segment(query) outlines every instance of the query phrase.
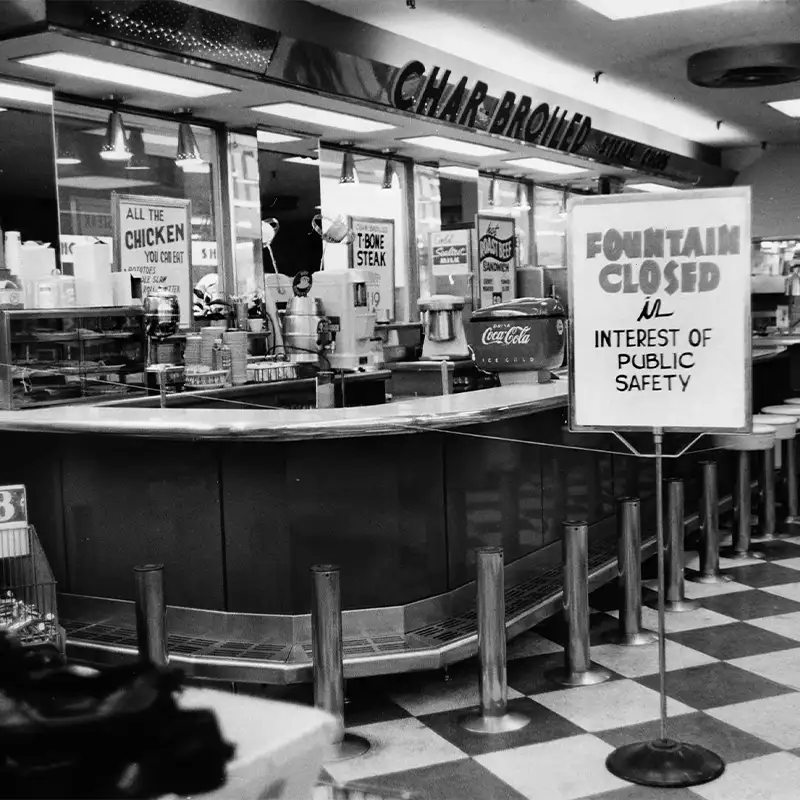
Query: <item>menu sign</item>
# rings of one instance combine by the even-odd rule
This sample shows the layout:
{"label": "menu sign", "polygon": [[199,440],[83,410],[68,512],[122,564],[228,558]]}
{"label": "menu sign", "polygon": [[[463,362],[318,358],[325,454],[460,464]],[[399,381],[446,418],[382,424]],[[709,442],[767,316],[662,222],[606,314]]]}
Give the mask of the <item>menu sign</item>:
{"label": "menu sign", "polygon": [[181,326],[190,326],[192,310],[190,200],[114,194],[112,200],[114,219],[114,263],[117,271],[134,273],[142,277],[142,296],[159,291],[173,293],[179,298]]}
{"label": "menu sign", "polygon": [[395,264],[394,220],[374,218],[350,217],[349,223],[353,236],[350,246],[350,268],[370,270],[380,276],[378,291],[374,295],[374,310],[379,321],[386,321],[394,319],[395,310],[394,306]]}
{"label": "menu sign", "polygon": [[570,316],[572,328],[571,427],[626,430],[743,431],[750,427],[750,191],[747,186],[728,189],[696,190],[664,195],[575,198],[570,202],[569,237]]}
{"label": "menu sign", "polygon": [[452,231],[442,231],[430,233],[430,246],[432,269],[434,275],[446,276],[456,274],[470,273],[470,230],[454,230]]}
{"label": "menu sign", "polygon": [[515,298],[516,249],[515,223],[513,218],[482,215],[476,216],[476,224],[478,240],[479,286],[479,308],[502,303]]}
{"label": "menu sign", "polygon": [[28,555],[30,551],[28,533],[28,511],[25,485],[6,485],[0,487],[0,552],[4,558],[17,557]]}

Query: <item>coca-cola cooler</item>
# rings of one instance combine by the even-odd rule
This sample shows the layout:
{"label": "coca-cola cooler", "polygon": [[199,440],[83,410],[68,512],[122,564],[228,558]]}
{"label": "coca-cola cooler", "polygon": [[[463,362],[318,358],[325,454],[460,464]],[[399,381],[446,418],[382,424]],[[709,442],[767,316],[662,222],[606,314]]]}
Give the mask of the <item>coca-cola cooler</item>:
{"label": "coca-cola cooler", "polygon": [[482,309],[473,314],[467,326],[467,338],[476,366],[485,371],[498,373],[501,385],[517,383],[543,383],[553,379],[551,371],[561,366],[564,361],[566,336],[565,311],[559,300],[552,298],[522,298]]}

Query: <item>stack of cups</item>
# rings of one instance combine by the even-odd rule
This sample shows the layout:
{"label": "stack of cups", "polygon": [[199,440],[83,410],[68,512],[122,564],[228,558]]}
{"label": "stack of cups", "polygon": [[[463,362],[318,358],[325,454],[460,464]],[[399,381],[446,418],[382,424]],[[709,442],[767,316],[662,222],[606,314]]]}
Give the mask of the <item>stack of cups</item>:
{"label": "stack of cups", "polygon": [[211,327],[201,329],[201,364],[213,370],[213,353],[214,347],[217,341],[221,341],[223,332],[220,328]]}
{"label": "stack of cups", "polygon": [[231,350],[232,366],[232,382],[234,386],[243,385],[247,382],[247,355],[248,341],[247,332],[243,330],[238,330],[234,331],[226,331],[223,335],[223,340],[225,344],[229,346]]}
{"label": "stack of cups", "polygon": [[202,364],[201,351],[202,336],[198,335],[191,335],[187,335],[184,356],[184,362],[186,366],[198,366]]}

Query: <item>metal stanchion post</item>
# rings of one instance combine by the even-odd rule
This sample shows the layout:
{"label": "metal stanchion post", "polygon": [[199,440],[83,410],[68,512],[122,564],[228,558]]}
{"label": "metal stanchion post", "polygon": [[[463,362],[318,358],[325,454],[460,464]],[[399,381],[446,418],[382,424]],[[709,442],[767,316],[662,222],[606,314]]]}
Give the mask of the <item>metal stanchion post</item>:
{"label": "metal stanchion post", "polygon": [[732,560],[739,560],[763,558],[763,554],[754,552],[750,550],[751,536],[751,515],[752,511],[751,496],[751,477],[750,452],[746,451],[737,452],[738,457],[736,487],[736,496],[737,508],[735,516],[732,547],[724,551],[723,555]]}
{"label": "metal stanchion post", "polygon": [[624,498],[619,501],[617,510],[619,591],[620,600],[619,629],[608,637],[611,641],[624,646],[639,646],[651,644],[657,641],[657,633],[642,629],[641,614],[642,607],[641,590],[641,525],[640,502],[639,498]]}
{"label": "metal stanchion post", "polygon": [[731,581],[731,576],[720,573],[719,565],[719,541],[720,537],[719,524],[718,471],[716,461],[704,461],[701,466],[702,472],[703,490],[701,504],[701,520],[702,542],[699,554],[699,571],[686,578],[694,583],[713,584]]}
{"label": "metal stanchion post", "polygon": [[776,509],[775,468],[775,447],[762,452],[761,496],[758,538],[763,541],[768,541],[780,538],[777,532]]}
{"label": "metal stanchion post", "polygon": [[134,568],[135,586],[135,607],[138,647],[139,654],[142,659],[158,666],[167,666],[168,660],[165,592],[164,590],[164,565],[142,565]]}
{"label": "metal stanchion post", "polygon": [[786,441],[786,482],[787,516],[784,524],[793,526],[800,525],[800,517],[798,514],[798,480],[796,456],[796,439],[790,439]]}
{"label": "metal stanchion post", "polygon": [[699,606],[698,602],[685,599],[684,566],[684,514],[685,506],[683,481],[679,479],[670,479],[666,482],[667,488],[667,533],[665,547],[665,571],[666,577],[665,610],[674,613],[696,610]]}
{"label": "metal stanchion post", "polygon": [[506,645],[503,549],[498,547],[486,547],[477,549],[477,613],[480,668],[480,713],[466,718],[462,723],[464,728],[474,733],[488,734],[509,733],[525,727],[530,721],[528,716],[507,711]]}
{"label": "metal stanchion post", "polygon": [[565,667],[548,673],[548,678],[557,683],[568,686],[582,686],[600,683],[610,679],[610,672],[590,662],[590,638],[588,584],[588,524],[584,522],[565,522],[563,526],[564,587],[564,612],[568,630],[568,638],[565,650]]}
{"label": "metal stanchion post", "polygon": [[311,616],[312,634],[314,705],[332,715],[340,722],[340,736],[327,760],[344,760],[362,755],[370,749],[370,743],[361,737],[345,733],[344,722],[344,674],[340,571],[336,565],[318,565],[312,567],[312,609]]}

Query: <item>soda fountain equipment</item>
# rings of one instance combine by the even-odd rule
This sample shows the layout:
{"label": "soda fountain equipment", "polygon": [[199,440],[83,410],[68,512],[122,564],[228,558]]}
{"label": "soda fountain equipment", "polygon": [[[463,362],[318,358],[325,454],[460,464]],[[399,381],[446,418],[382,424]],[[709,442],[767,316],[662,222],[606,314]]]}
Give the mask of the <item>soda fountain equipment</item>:
{"label": "soda fountain equipment", "polygon": [[375,294],[379,283],[379,275],[367,270],[350,269],[339,271],[323,271],[314,274],[312,294],[321,300],[325,315],[328,319],[332,341],[327,358],[333,370],[367,371],[375,368],[375,358],[372,340],[374,336],[376,317],[375,307],[378,301]]}
{"label": "soda fountain equipment", "polygon": [[162,408],[166,405],[166,394],[165,369],[173,365],[157,364],[153,357],[153,353],[158,344],[177,333],[180,321],[180,310],[179,301],[176,295],[168,292],[158,292],[147,295],[144,299],[143,305],[145,329],[147,340],[147,360],[146,364],[148,374],[157,373]]}
{"label": "soda fountain equipment", "polygon": [[418,306],[424,317],[423,324],[424,340],[422,354],[422,360],[454,360],[469,359],[470,355],[465,335],[462,314],[465,302],[462,297],[451,295],[432,295],[418,300]]}
{"label": "soda fountain equipment", "polygon": [[476,366],[484,371],[498,373],[501,385],[524,383],[546,383],[553,379],[552,371],[562,365],[565,352],[565,311],[559,300],[552,298],[522,298],[482,309],[473,314],[468,325],[468,338]]}

